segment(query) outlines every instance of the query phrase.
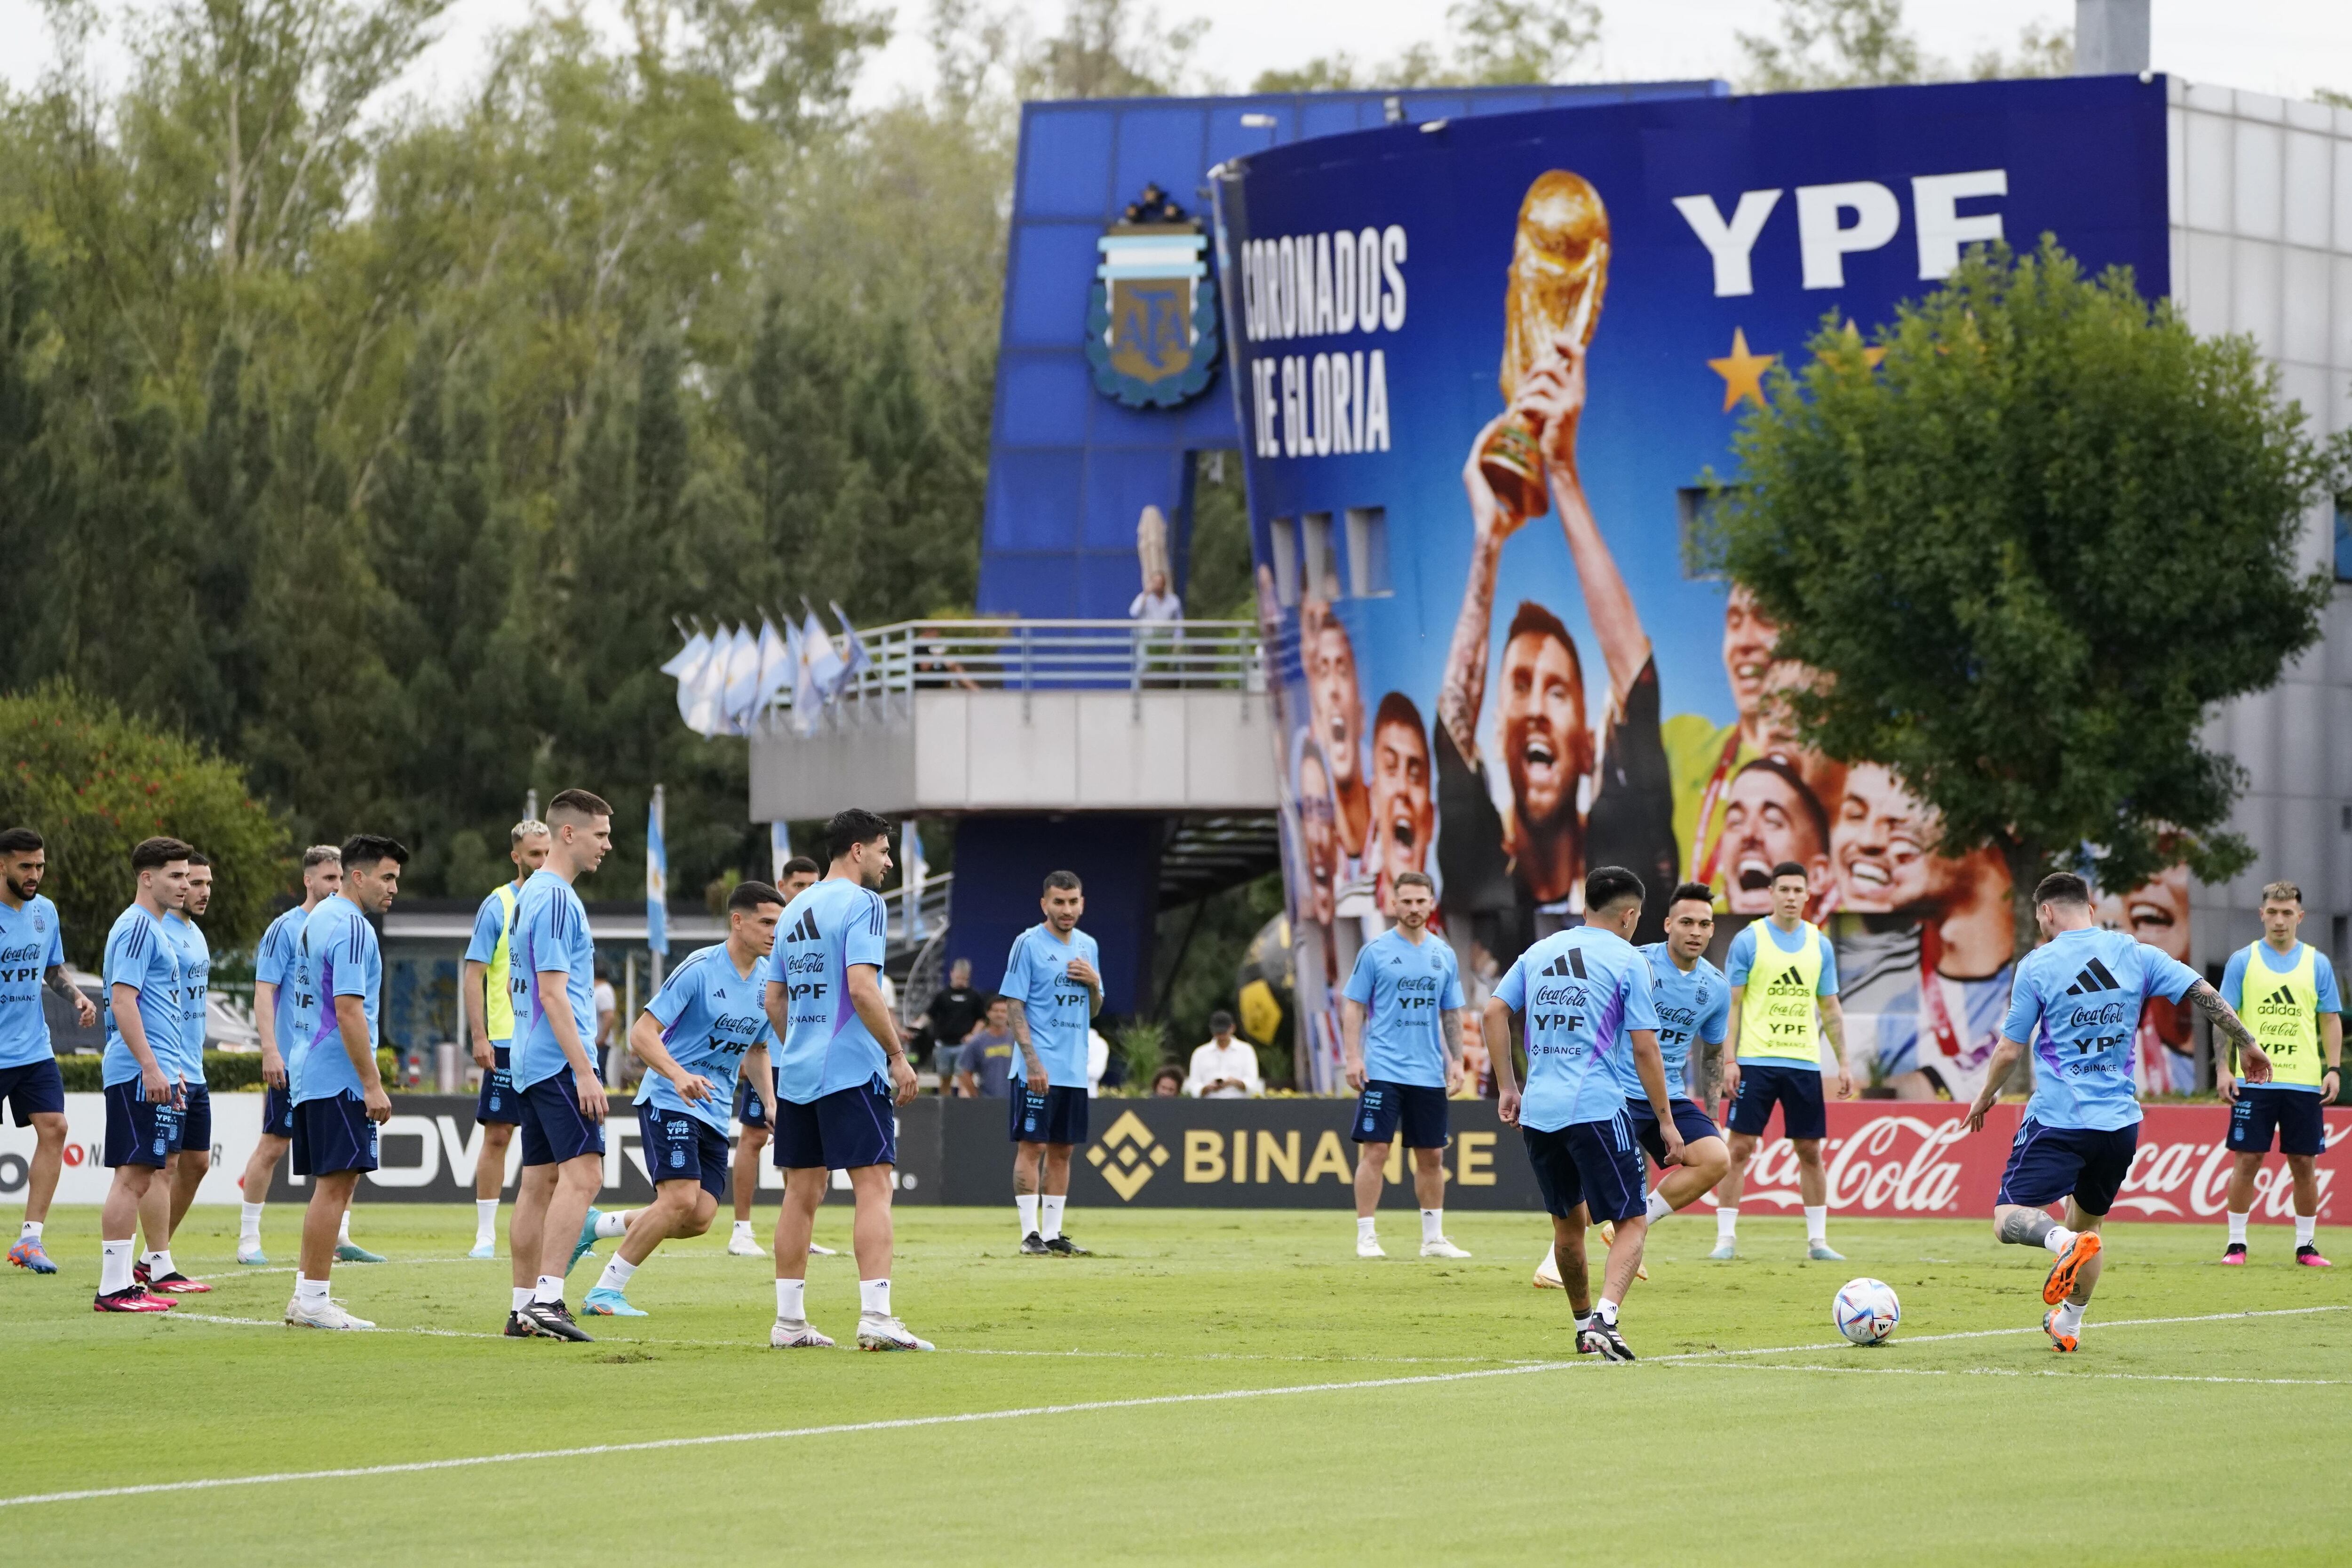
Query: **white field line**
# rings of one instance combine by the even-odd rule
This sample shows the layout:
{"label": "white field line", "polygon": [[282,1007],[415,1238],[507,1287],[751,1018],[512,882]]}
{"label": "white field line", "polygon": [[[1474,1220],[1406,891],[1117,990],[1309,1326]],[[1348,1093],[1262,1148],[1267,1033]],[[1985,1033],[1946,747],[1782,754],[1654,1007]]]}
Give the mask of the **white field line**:
{"label": "white field line", "polygon": [[[890,1431],[1055,1415],[1449,1384],[1601,1365],[1598,1361],[1527,1363],[1485,1369],[1213,1392],[1179,1394],[801,1427],[492,1454],[360,1467],[179,1480],[0,1498],[0,1508],[294,1482],[427,1472],[512,1463]],[[2352,1310],[2352,1306],[2323,1306],[2267,1311],[2116,1321],[2100,1325],[2102,1330],[2295,1315]],[[1842,1347],[1811,1344],[1727,1352],[1691,1352],[1651,1359],[1650,1364],[1725,1363],[1727,1358],[1807,1352]],[[2042,1332],[2039,1327],[1914,1337],[1906,1342],[1923,1343]],[[423,1331],[454,1335],[457,1331]]]}
{"label": "white field line", "polygon": [[1738,1370],[1747,1372],[1801,1373],[1929,1377],[1967,1376],[2032,1377],[2275,1386],[2352,1386],[2352,1379],[2262,1378],[2206,1375],[2077,1372],[2055,1369],[2017,1369],[1981,1367],[1948,1369],[1913,1368],[1859,1364],[1841,1366],[1806,1363],[1775,1364],[1749,1362],[1678,1363],[1678,1370]]}

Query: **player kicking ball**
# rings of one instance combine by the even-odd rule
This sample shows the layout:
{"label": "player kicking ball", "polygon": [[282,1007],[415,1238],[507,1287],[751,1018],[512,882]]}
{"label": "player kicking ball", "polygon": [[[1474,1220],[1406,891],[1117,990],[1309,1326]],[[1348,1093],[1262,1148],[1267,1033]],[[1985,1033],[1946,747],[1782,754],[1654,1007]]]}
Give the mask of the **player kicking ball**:
{"label": "player kicking ball", "polygon": [[890,1300],[896,1122],[893,1107],[911,1101],[918,1084],[880,986],[887,911],[877,891],[890,869],[890,823],[873,813],[851,807],[832,818],[826,834],[833,854],[829,874],[786,906],[765,970],[764,1009],[780,1042],[774,1110],[775,1161],[786,1182],[774,1242],[777,1314],[769,1340],[772,1348],[830,1348],[834,1342],[808,1321],[804,1292],[809,1241],[833,1170],[845,1170],[855,1195],[854,1249],[859,1278],[858,1349],[872,1351],[931,1351],[935,1346],[911,1333],[893,1313]]}
{"label": "player kicking ball", "polygon": [[1410,1151],[1422,1225],[1421,1257],[1467,1259],[1471,1255],[1447,1239],[1443,1227],[1444,1152],[1448,1143],[1448,1099],[1462,1079],[1464,995],[1453,951],[1425,929],[1435,906],[1433,881],[1423,872],[1400,872],[1391,888],[1395,927],[1361,948],[1342,995],[1346,1082],[1360,1092],[1351,1135],[1360,1151],[1354,1179],[1358,1258],[1384,1258],[1375,1219],[1391,1143],[1402,1129],[1403,1147]]}
{"label": "player kicking ball", "polygon": [[631,1026],[630,1046],[649,1068],[645,1091],[638,1099],[640,1134],[657,1194],[653,1204],[632,1214],[621,1245],[582,1304],[588,1315],[641,1317],[648,1314],[626,1301],[626,1285],[664,1239],[700,1236],[709,1228],[729,1182],[728,1117],[734,1104],[738,1074],[750,1082],[771,1123],[775,1114],[769,1048],[773,1031],[763,1007],[762,962],[772,948],[785,900],[766,882],[746,881],[729,896],[727,941],[692,952],[675,969]]}
{"label": "player kicking ball", "polygon": [[[1498,1116],[1505,1124],[1518,1126],[1554,1230],[1554,1250],[1575,1317],[1578,1350],[1616,1363],[1635,1359],[1619,1328],[1619,1309],[1640,1264],[1647,1230],[1641,1152],[1616,1063],[1629,1058],[1657,1126],[1662,1166],[1679,1165],[1685,1152],[1659,1051],[1653,984],[1645,959],[1627,940],[1639,921],[1644,889],[1633,872],[1609,866],[1591,871],[1585,882],[1586,924],[1548,936],[1527,950],[1504,976],[1486,1005],[1484,1023],[1499,1093]],[[1614,1221],[1600,1301],[1592,1302],[1585,1254],[1588,1219]],[[1512,1066],[1512,1047],[1523,1037],[1528,1066],[1524,1098]]]}
{"label": "player kicking ball", "polygon": [[[2094,928],[2088,885],[2082,877],[2062,871],[2044,878],[2035,889],[2036,917],[2045,942],[2018,963],[2009,1014],[1968,1121],[1970,1132],[1979,1131],[2002,1084],[2031,1040],[2039,1070],[2001,1181],[1994,1220],[1995,1237],[2006,1244],[2040,1246],[2056,1257],[2042,1287],[2043,1327],[2056,1352],[2078,1351],[2084,1314],[2104,1265],[2101,1226],[2132,1164],[2141,1115],[2133,1076],[2136,1023],[2148,996],[2194,1005],[2241,1053],[2243,1079],[2259,1084],[2270,1077],[2271,1062],[2234,1010],[2189,966],[2125,933]],[[2042,1210],[2061,1198],[2070,1199],[2067,1223],[2061,1226]]]}

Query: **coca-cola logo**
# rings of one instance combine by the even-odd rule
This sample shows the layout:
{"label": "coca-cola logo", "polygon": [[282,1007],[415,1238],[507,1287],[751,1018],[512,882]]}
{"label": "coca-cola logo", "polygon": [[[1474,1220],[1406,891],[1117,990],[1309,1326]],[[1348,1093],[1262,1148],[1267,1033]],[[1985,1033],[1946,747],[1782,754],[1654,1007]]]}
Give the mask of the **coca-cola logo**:
{"label": "coca-cola logo", "polygon": [[2126,1020],[2126,1007],[2125,1004],[2119,1002],[2094,1007],[2076,1007],[2068,1017],[2068,1024],[2074,1028],[2093,1027],[2116,1025]]}
{"label": "coca-cola logo", "polygon": [[[2150,1138],[2144,1123],[2142,1138],[2114,1207],[2139,1215],[2181,1218],[2219,1216],[2227,1211],[2227,1188],[2236,1158],[2222,1137],[2210,1142],[2178,1140],[2160,1142]],[[2282,1162],[2269,1160],[2256,1173],[2252,1213],[2263,1218],[2284,1219],[2293,1214],[2291,1174]],[[2315,1171],[2318,1216],[2327,1217],[2334,1171],[2322,1166]],[[2325,1148],[2332,1150],[2348,1135],[2346,1123],[2329,1124]]]}
{"label": "coca-cola logo", "polygon": [[[1958,1215],[1963,1166],[1955,1146],[1969,1134],[1965,1120],[1956,1114],[1933,1118],[1906,1114],[1873,1116],[1848,1136],[1824,1141],[1824,1163],[1829,1207],[1871,1213],[1917,1215]],[[1799,1163],[1792,1144],[1785,1137],[1760,1150],[1750,1170],[1745,1195],[1786,1208],[1802,1205],[1798,1188]]]}

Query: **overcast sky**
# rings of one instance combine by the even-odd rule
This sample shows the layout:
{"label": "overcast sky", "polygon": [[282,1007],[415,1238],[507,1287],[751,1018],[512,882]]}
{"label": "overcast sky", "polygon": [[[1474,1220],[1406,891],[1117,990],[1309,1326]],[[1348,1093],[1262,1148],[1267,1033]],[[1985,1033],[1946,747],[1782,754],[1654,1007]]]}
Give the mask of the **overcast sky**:
{"label": "overcast sky", "polygon": [[[2154,0],[2153,48],[2155,68],[2202,81],[2300,97],[2323,85],[2352,91],[2352,0]],[[1441,37],[1446,0],[1160,0],[1158,11],[1167,22],[1200,16],[1212,23],[1199,57],[1202,68],[1238,89],[1267,67],[1291,66],[1340,48],[1363,60],[1384,60],[1414,43]],[[1769,30],[1779,9],[1774,0],[1601,0],[1606,19],[1600,76],[1644,79],[1738,75],[1740,59],[1734,32]],[[1959,60],[1990,47],[2011,48],[2025,24],[2070,24],[2073,0],[1909,0],[1909,23],[1931,53]],[[414,86],[436,99],[462,89],[479,63],[484,35],[530,14],[536,0],[458,0],[441,42],[420,63]],[[874,102],[926,83],[929,62],[921,37],[929,0],[898,0],[899,37],[869,68],[859,97]],[[36,81],[52,57],[37,0],[0,0],[0,75],[21,88]],[[1039,30],[1051,30],[1062,13],[1062,0],[1026,0]],[[591,0],[592,12],[615,11],[609,0]]]}

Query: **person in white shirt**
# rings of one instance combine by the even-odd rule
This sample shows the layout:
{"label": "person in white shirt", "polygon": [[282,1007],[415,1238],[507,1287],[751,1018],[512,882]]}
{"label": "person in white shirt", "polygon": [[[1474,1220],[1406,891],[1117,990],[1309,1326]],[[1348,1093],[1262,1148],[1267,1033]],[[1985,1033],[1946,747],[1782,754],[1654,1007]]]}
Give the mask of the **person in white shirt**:
{"label": "person in white shirt", "polygon": [[1163,572],[1155,570],[1150,574],[1145,589],[1131,603],[1128,616],[1130,620],[1152,623],[1178,622],[1183,618],[1183,608],[1181,599],[1170,591],[1168,578]]}
{"label": "person in white shirt", "polygon": [[1264,1085],[1255,1047],[1234,1036],[1235,1020],[1231,1013],[1220,1010],[1212,1015],[1211,1025],[1214,1038],[1198,1047],[1192,1054],[1184,1092],[1195,1098],[1253,1098],[1263,1093]]}

